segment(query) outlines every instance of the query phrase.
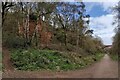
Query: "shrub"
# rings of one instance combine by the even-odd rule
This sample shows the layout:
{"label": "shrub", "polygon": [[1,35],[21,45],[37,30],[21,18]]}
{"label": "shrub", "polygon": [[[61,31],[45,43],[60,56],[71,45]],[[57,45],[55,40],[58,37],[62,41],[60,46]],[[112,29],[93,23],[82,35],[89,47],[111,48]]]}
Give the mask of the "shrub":
{"label": "shrub", "polygon": [[62,30],[56,30],[59,31],[55,33],[55,37],[59,42],[64,43],[65,43],[65,32]]}
{"label": "shrub", "polygon": [[110,54],[110,56],[114,61],[118,61],[119,59],[118,54]]}
{"label": "shrub", "polygon": [[19,37],[8,36],[5,41],[4,44],[6,46],[10,48],[17,48],[24,47],[24,39],[23,39]]}

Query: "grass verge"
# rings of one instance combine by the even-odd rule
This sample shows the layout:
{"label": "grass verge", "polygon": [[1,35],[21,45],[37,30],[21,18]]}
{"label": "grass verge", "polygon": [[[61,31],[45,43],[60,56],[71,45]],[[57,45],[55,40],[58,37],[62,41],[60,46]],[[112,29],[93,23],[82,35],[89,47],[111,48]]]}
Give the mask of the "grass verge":
{"label": "grass verge", "polygon": [[118,61],[118,59],[119,59],[117,54],[112,55],[114,54],[110,54],[110,57],[113,59],[111,60]]}

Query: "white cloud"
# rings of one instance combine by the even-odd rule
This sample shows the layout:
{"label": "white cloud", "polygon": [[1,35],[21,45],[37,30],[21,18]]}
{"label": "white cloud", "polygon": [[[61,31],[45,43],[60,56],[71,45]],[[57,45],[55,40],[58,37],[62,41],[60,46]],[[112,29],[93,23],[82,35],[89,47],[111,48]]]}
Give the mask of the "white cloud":
{"label": "white cloud", "polygon": [[94,34],[100,36],[102,39],[104,44],[112,44],[112,38],[114,35],[115,34],[114,31],[115,26],[112,25],[112,24],[114,20],[114,15],[112,14],[106,14],[108,15],[103,15],[99,17],[91,17],[90,20],[90,28],[94,30]]}
{"label": "white cloud", "polygon": [[90,12],[93,8],[94,6],[101,5],[97,2],[87,2],[85,3],[86,7],[85,5],[87,12]]}
{"label": "white cloud", "polygon": [[112,44],[112,37],[116,34],[114,33],[115,25],[113,26],[112,24],[114,20],[114,17],[115,13],[113,14],[111,10],[111,8],[117,5],[118,1],[119,0],[117,0],[113,2],[100,1],[102,2],[97,1],[99,2],[97,2],[87,3],[85,4],[90,6],[86,6],[87,12],[89,13],[95,6],[99,6],[103,8],[103,10],[108,12],[109,14],[104,15],[97,17],[91,17],[90,20],[90,25],[91,29],[95,30],[94,31],[94,34],[100,36],[101,37],[104,44]]}
{"label": "white cloud", "polygon": [[117,1],[115,2],[101,2],[99,3],[102,7],[104,10],[104,11],[108,11],[109,12],[112,8],[116,6],[118,2]]}
{"label": "white cloud", "polygon": [[103,10],[108,12],[111,13],[112,8],[116,6],[117,4],[118,6],[118,1],[117,0],[114,2],[106,2],[102,1],[98,2],[87,2],[85,3],[87,11],[88,12],[90,12],[95,6],[99,6],[103,8]]}

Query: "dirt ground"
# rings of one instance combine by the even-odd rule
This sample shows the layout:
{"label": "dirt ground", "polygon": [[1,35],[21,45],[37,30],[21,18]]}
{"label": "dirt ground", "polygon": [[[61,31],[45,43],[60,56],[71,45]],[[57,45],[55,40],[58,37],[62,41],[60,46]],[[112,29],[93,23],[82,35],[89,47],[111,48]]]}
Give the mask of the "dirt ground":
{"label": "dirt ground", "polygon": [[69,71],[64,72],[60,72],[44,71],[20,71],[14,70],[13,66],[12,68],[12,63],[10,62],[10,58],[9,51],[5,50],[3,52],[3,61],[5,69],[3,74],[2,75],[3,78],[118,78],[118,62],[116,62],[110,59],[110,58],[107,54],[98,62],[88,67],[81,70]]}

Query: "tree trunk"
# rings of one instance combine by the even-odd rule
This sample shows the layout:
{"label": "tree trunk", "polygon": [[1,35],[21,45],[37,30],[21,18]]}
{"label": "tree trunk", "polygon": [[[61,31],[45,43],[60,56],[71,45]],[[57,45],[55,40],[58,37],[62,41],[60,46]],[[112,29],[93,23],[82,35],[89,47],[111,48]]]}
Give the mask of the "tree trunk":
{"label": "tree trunk", "polygon": [[64,28],[62,29],[64,29],[65,41],[65,46],[67,46],[67,41],[68,43],[67,38],[67,30],[65,25]]}
{"label": "tree trunk", "polygon": [[77,35],[76,46],[77,49],[76,50],[77,54],[79,51],[79,29],[77,29]]}
{"label": "tree trunk", "polygon": [[[25,26],[25,46],[30,46],[31,42],[30,44],[29,33],[29,7],[27,10],[27,16]],[[24,26],[24,25],[23,24],[23,26]]]}

